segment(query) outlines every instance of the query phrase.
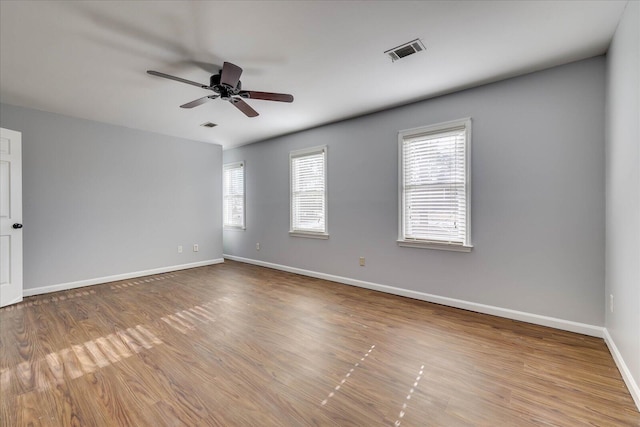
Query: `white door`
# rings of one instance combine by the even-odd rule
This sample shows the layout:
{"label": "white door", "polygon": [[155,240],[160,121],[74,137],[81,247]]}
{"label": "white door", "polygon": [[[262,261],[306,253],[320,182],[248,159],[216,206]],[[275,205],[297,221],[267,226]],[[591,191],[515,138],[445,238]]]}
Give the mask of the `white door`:
{"label": "white door", "polygon": [[22,267],[22,171],[21,146],[21,133],[0,127],[0,307],[2,307],[22,301],[23,290]]}

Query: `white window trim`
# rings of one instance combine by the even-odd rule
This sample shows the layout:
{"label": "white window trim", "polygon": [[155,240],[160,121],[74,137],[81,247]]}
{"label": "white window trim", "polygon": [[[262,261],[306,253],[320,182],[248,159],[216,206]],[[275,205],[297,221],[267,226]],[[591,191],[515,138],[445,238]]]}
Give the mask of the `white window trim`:
{"label": "white window trim", "polygon": [[[328,161],[328,145],[323,145],[292,151],[289,154],[289,167],[290,189],[289,199],[290,209],[290,226],[289,235],[292,237],[298,237],[318,239],[329,239],[328,216],[328,171],[327,167]],[[324,205],[325,209],[324,214],[325,228],[325,232],[318,232],[298,230],[293,230],[293,187],[292,164],[292,160],[295,158],[318,153],[324,152],[324,179],[325,183],[324,192]]]}
{"label": "white window trim", "polygon": [[[224,223],[224,211],[223,214],[223,229],[228,230],[235,230],[239,231],[246,230],[246,176],[245,161],[240,161],[238,162],[228,163],[223,165],[223,186],[224,184],[224,170],[234,168],[241,167],[243,172],[243,221],[243,225],[241,226],[228,225]],[[224,198],[225,196],[223,187],[223,207],[224,205]]]}
{"label": "white window trim", "polygon": [[[471,252],[473,246],[471,242],[471,145],[472,138],[471,131],[471,117],[459,119],[427,126],[403,130],[398,133],[398,160],[399,164],[398,171],[398,193],[399,197],[398,206],[398,236],[397,245],[403,247],[443,250],[461,252]],[[458,128],[464,126],[466,131],[465,152],[465,188],[466,210],[466,229],[465,244],[451,243],[440,241],[436,241],[409,239],[404,239],[404,196],[403,143],[405,139],[416,136],[433,133],[438,133],[453,128]]]}
{"label": "white window trim", "polygon": [[289,231],[289,235],[293,237],[300,237],[316,239],[329,239],[329,234],[325,232],[325,233],[316,232],[296,231]]}

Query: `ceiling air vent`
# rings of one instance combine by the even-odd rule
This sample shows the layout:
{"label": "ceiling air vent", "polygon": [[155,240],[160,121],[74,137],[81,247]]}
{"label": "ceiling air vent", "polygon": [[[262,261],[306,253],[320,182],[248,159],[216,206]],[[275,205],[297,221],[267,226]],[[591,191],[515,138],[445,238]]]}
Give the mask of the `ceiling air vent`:
{"label": "ceiling air vent", "polygon": [[217,124],[210,122],[204,122],[206,123],[202,123],[200,126],[209,128],[213,128],[213,127],[217,126]]}
{"label": "ceiling air vent", "polygon": [[390,57],[393,62],[397,60],[421,51],[425,50],[425,46],[420,39],[416,39],[409,42],[396,47],[386,51],[384,53]]}

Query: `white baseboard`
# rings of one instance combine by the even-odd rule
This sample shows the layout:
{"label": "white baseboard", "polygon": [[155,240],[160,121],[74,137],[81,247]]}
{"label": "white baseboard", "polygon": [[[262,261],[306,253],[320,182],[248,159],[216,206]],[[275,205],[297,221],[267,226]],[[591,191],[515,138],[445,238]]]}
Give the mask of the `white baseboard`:
{"label": "white baseboard", "polygon": [[387,293],[472,311],[540,325],[601,338],[603,337],[603,327],[566,320],[477,303],[463,300],[439,296],[431,294],[385,285],[307,270],[246,258],[223,254],[224,258],[312,277]]}
{"label": "white baseboard", "polygon": [[102,277],[83,280],[28,289],[23,290],[24,297],[72,289],[87,286],[134,278],[151,275],[210,265],[216,264],[224,262],[224,258],[215,259],[179,265],[163,267],[109,276]]}
{"label": "white baseboard", "polygon": [[608,347],[628,389],[639,411],[640,411],[640,387],[633,377],[624,360],[607,329],[604,327],[604,340]]}

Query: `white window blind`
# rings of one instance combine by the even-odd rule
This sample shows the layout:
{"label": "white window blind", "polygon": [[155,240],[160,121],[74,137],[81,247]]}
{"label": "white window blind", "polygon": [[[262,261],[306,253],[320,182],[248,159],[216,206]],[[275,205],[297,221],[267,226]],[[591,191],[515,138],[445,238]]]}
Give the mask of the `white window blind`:
{"label": "white window blind", "polygon": [[327,230],[326,193],[326,163],[327,147],[323,146],[304,150],[295,151],[290,153],[291,218],[291,234],[326,235]]}
{"label": "white window blind", "polygon": [[223,170],[223,226],[233,228],[245,228],[245,209],[244,174],[244,162],[238,162],[224,165]]}
{"label": "white window blind", "polygon": [[399,136],[401,169],[401,218],[399,243],[410,243],[405,246],[441,247],[447,249],[470,247],[469,211],[468,152],[470,128],[470,120],[464,120],[402,132]]}

